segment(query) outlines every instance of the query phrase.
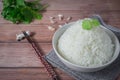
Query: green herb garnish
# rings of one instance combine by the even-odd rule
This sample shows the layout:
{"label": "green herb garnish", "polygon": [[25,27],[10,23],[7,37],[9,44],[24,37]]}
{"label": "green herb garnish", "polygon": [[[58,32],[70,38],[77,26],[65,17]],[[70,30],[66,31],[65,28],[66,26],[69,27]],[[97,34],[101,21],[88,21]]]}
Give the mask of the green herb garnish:
{"label": "green herb garnish", "polygon": [[42,19],[42,14],[38,11],[40,11],[44,10],[47,6],[46,5],[42,5],[40,2],[40,0],[36,0],[34,1],[28,2],[24,0],[3,0],[3,8],[1,14],[2,15],[4,19],[12,21],[14,23],[29,23],[34,19]]}
{"label": "green herb garnish", "polygon": [[83,20],[82,25],[83,29],[90,30],[92,27],[91,21],[89,20]]}
{"label": "green herb garnish", "polygon": [[82,28],[86,30],[89,30],[93,28],[94,27],[96,27],[100,25],[99,21],[96,19],[84,19],[82,22]]}
{"label": "green herb garnish", "polygon": [[100,25],[99,21],[96,19],[92,19],[91,22],[93,27],[96,27]]}

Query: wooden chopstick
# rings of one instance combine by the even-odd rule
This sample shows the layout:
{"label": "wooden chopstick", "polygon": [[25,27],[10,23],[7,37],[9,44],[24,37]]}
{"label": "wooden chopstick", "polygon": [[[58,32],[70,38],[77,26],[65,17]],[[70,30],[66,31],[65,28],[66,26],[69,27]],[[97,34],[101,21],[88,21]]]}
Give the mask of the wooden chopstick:
{"label": "wooden chopstick", "polygon": [[41,61],[42,65],[43,64],[47,71],[52,80],[59,80],[59,79],[56,73],[52,67],[47,61],[44,57],[42,53],[32,38],[28,35],[27,34],[25,31],[22,31],[25,36],[25,37],[34,49],[36,53]]}

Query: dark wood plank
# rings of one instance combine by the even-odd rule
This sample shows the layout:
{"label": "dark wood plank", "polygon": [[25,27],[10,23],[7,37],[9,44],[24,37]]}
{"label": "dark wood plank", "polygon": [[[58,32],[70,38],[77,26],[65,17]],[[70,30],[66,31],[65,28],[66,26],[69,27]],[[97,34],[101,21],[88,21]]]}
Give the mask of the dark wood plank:
{"label": "dark wood plank", "polygon": [[[120,10],[115,11],[117,10],[110,11],[112,10],[101,11],[97,9],[97,11],[91,10],[90,11],[86,10],[76,10],[74,11],[70,10],[66,11],[68,10],[64,10],[58,11],[60,10],[51,11],[47,11],[43,13],[43,17],[42,20],[35,20],[29,24],[27,25],[36,24],[40,25],[41,23],[41,25],[45,24],[46,25],[50,25],[51,24],[49,18],[51,16],[53,16],[57,18],[55,20],[60,24],[61,23],[65,23],[67,17],[71,16],[73,18],[72,21],[75,21],[79,19],[85,18],[91,16],[95,14],[99,14],[100,15],[104,18],[108,20],[106,21],[113,20],[109,22],[112,23],[114,23],[116,25],[120,25],[120,23],[117,23],[120,21],[120,17],[119,13],[120,15]],[[0,16],[0,24],[12,24],[12,22],[6,20],[1,17],[3,16]],[[59,21],[58,18],[58,14],[63,14],[64,16],[65,17],[63,21]],[[21,23],[20,25],[22,25]]]}
{"label": "dark wood plank", "polygon": [[[49,75],[45,72],[44,68],[6,68],[4,69],[0,69],[0,79],[3,80],[52,80],[47,76]],[[74,80],[74,79],[62,71],[57,69],[56,70],[56,71],[58,74],[61,80]]]}
{"label": "dark wood plank", "polygon": [[[52,36],[54,32],[53,30],[53,32],[49,30],[48,31],[47,25],[15,25],[11,24],[7,25],[9,24],[3,24],[5,25],[0,25],[0,32],[1,36],[0,34],[1,39],[0,37],[0,42],[19,42],[17,41],[16,40],[16,34],[18,34],[22,33],[23,30],[26,30],[24,31],[29,30],[30,32],[34,32],[35,34],[34,38],[39,42],[51,42]],[[24,42],[28,42],[25,40],[21,41]]]}
{"label": "dark wood plank", "polygon": [[44,0],[43,3],[48,3],[50,6],[46,9],[49,10],[85,10],[83,11],[87,10],[90,11],[91,10],[96,11],[97,10],[101,11],[102,10],[120,10],[119,6],[120,8],[119,2],[120,4],[120,0],[51,0],[53,1],[49,0]]}
{"label": "dark wood plank", "polygon": [[[50,78],[49,78],[47,73],[45,72],[44,68],[3,68],[1,69],[0,67],[0,79],[3,80],[50,80]],[[76,79],[72,79],[74,78],[64,72],[58,69],[55,69],[55,70],[59,76],[61,80],[74,80]],[[117,80],[120,80],[120,77],[118,77]]]}
{"label": "dark wood plank", "polygon": [[108,6],[110,10],[120,10],[120,3],[119,5],[120,1],[120,0],[107,0],[107,3],[106,3]]}
{"label": "dark wood plank", "polygon": [[[34,50],[29,43],[0,43],[0,67],[43,67],[43,66],[40,61],[37,55],[36,55]],[[45,53],[43,54],[47,54],[52,48],[51,44],[49,43],[41,43],[38,45],[42,48],[40,49]]]}
{"label": "dark wood plank", "polygon": [[[97,10],[120,10],[119,6],[120,7],[119,2],[120,4],[120,1],[118,0],[43,0],[43,3],[48,3],[49,4],[49,8],[48,6],[47,10],[90,10],[88,11],[92,10],[94,11]],[[0,11],[2,8],[2,0],[0,0]],[[32,0],[28,0],[26,1],[30,1]]]}
{"label": "dark wood plank", "polygon": [[[38,20],[33,21],[31,24],[20,24],[18,25],[9,23],[8,21],[4,20],[1,18],[0,19],[0,42],[17,42],[16,39],[16,34],[20,33],[20,29],[23,30],[29,30],[36,33],[34,37],[37,41],[38,42],[50,42],[52,41],[52,37],[54,33],[54,31],[52,31],[48,30],[48,25],[51,25],[49,20],[49,16],[54,16],[56,17],[56,21],[57,21],[59,22],[56,24],[52,26],[55,26],[56,30],[58,28],[58,24],[64,24],[65,22],[65,20],[61,21],[58,21],[57,14],[58,16],[59,12],[57,11],[49,11],[45,13],[44,14],[43,20],[40,21]],[[120,28],[120,11],[112,11],[114,12],[109,11],[106,11],[102,12],[96,12],[98,13],[102,16],[106,23],[107,23],[113,26]],[[90,13],[87,11],[83,12],[79,11],[71,12],[73,11],[61,11],[61,15],[62,13],[65,17],[65,19],[69,16],[73,17],[71,21],[71,22],[74,21],[79,20],[77,19],[82,19],[86,17],[88,17],[96,13],[93,11],[90,12]],[[25,40],[23,41],[21,42],[28,42]]]}

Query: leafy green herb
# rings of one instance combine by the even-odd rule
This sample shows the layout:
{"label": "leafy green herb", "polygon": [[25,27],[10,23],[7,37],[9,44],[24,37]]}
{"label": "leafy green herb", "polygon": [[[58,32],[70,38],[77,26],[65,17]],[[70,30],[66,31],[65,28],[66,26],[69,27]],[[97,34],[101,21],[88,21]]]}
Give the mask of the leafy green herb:
{"label": "leafy green herb", "polygon": [[100,25],[100,24],[98,20],[96,19],[92,19],[91,22],[94,28],[95,27]]}
{"label": "leafy green herb", "polygon": [[82,28],[86,30],[89,30],[93,28],[94,27],[96,27],[100,25],[99,21],[96,19],[84,19],[82,22]]}
{"label": "leafy green herb", "polygon": [[14,23],[29,23],[34,19],[42,19],[42,14],[39,12],[43,10],[48,6],[46,5],[42,5],[40,2],[40,0],[36,0],[31,2],[28,2],[24,0],[3,0],[3,9],[1,13],[1,15],[2,15],[4,19],[12,21]]}
{"label": "leafy green herb", "polygon": [[83,29],[90,30],[92,27],[91,21],[89,20],[83,20],[82,25]]}

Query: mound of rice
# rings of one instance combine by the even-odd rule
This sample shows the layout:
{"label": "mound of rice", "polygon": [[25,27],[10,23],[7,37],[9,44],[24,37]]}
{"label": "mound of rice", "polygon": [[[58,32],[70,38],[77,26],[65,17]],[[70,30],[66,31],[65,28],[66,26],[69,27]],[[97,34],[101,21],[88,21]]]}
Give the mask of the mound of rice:
{"label": "mound of rice", "polygon": [[91,66],[98,66],[102,65],[110,60],[113,54],[114,48],[114,43],[113,45],[112,41],[109,36],[103,29],[104,28],[101,28],[102,25],[98,26],[100,27],[95,27],[90,30],[84,30],[82,27],[82,20],[80,20],[76,22],[75,21],[74,25],[70,26],[63,34],[59,39],[58,42],[58,50],[61,56],[62,56],[67,60],[75,64],[82,66],[90,67]]}

